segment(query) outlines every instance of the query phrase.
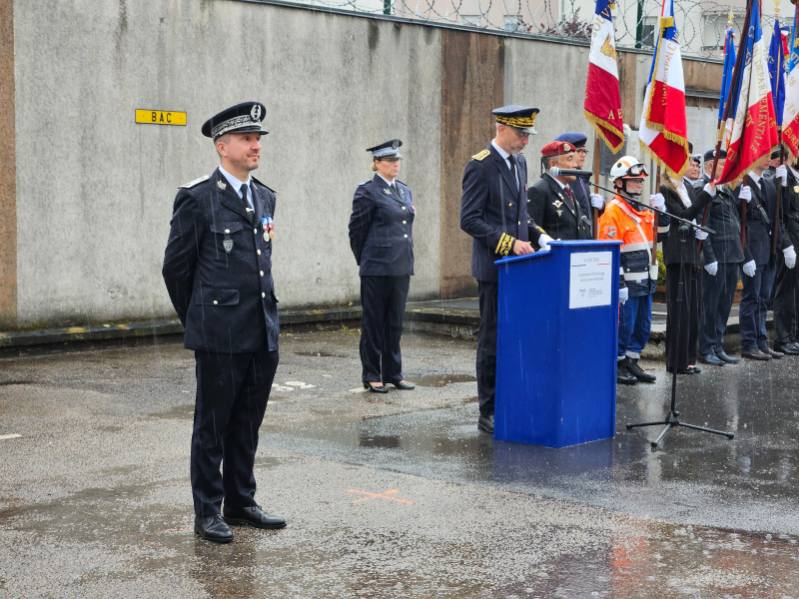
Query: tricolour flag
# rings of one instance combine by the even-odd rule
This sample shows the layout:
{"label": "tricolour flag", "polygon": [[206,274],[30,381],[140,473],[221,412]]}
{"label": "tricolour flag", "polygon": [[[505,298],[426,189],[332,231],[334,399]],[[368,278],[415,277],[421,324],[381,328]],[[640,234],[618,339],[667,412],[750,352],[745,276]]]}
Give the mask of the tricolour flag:
{"label": "tricolour flag", "polygon": [[724,113],[726,101],[729,95],[730,88],[736,57],[736,53],[734,39],[734,32],[733,28],[727,28],[724,47],[724,58],[721,88],[718,115],[718,122],[721,123],[724,119]]}
{"label": "tricolour flag", "polygon": [[790,38],[789,49],[790,53],[787,60],[785,79],[785,98],[782,119],[783,130],[782,139],[789,152],[794,158],[799,157],[799,40],[797,34],[796,18],[799,13],[799,4],[796,5],[794,21]]}
{"label": "tricolour flag", "polygon": [[774,20],[774,30],[771,38],[768,55],[768,67],[770,79],[770,84],[777,126],[781,128],[783,115],[785,84],[784,78],[785,64],[785,56],[782,31],[780,27],[778,19]]}
{"label": "tricolour flag", "polygon": [[685,90],[680,48],[674,18],[673,0],[664,0],[659,21],[659,34],[655,49],[645,96],[639,132],[640,145],[672,176],[678,178],[682,176],[688,165],[688,150]]}
{"label": "tricolour flag", "polygon": [[624,143],[623,122],[613,20],[613,10],[616,4],[608,0],[597,0],[593,25],[584,104],[584,113],[586,118],[594,127],[597,133],[601,137],[612,152],[617,153]]}
{"label": "tricolour flag", "polygon": [[769,154],[778,141],[775,113],[771,92],[766,53],[760,23],[759,0],[749,0],[749,26],[739,47],[741,66],[732,83],[730,102],[736,101],[736,109],[730,137],[724,169],[718,179],[719,183],[734,182],[741,178],[760,158]]}

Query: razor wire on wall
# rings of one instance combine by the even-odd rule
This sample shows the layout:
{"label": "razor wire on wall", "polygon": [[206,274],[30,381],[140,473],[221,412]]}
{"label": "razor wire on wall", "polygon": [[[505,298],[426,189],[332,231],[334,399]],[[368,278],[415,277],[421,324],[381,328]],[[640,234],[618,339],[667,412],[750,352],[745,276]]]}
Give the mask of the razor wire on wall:
{"label": "razor wire on wall", "polygon": [[[595,3],[591,0],[291,0],[296,3],[368,14],[388,15],[438,24],[465,26],[496,32],[550,36],[556,38],[587,43],[590,39]],[[746,2],[739,0],[725,3],[717,0],[674,0],[675,16],[683,55],[710,58],[721,58],[726,28],[731,24],[739,35],[743,20]],[[617,0],[615,12],[616,46],[623,48],[651,49],[657,34],[661,0]],[[781,25],[792,25],[794,8],[789,0],[781,0],[778,7],[773,0],[763,0],[763,31],[769,38],[775,17],[779,17]]]}

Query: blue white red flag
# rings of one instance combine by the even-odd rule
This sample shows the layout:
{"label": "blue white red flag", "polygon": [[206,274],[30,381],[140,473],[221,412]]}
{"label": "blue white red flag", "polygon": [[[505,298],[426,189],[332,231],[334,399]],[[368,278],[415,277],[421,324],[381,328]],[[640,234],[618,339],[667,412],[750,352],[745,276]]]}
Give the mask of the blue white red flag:
{"label": "blue white red flag", "polygon": [[796,18],[799,13],[799,4],[796,5],[794,21],[788,46],[789,52],[786,64],[785,85],[785,99],[782,117],[783,130],[782,135],[782,140],[788,151],[794,158],[799,157],[799,39],[797,39],[797,31]]}
{"label": "blue white red flag", "polygon": [[584,115],[612,152],[616,153],[620,150],[624,142],[623,126],[617,58],[613,20],[614,3],[609,0],[597,0],[593,25],[584,106]]}
{"label": "blue white red flag", "polygon": [[[718,117],[718,123],[724,121],[724,111],[727,99],[729,95],[731,82],[736,58],[736,54],[733,28],[727,28],[724,47],[724,58]],[[734,114],[733,110],[730,114]]]}
{"label": "blue white red flag", "polygon": [[732,83],[730,101],[735,103],[735,117],[732,125],[725,164],[717,183],[737,182],[759,160],[765,155],[769,155],[772,149],[778,142],[775,112],[772,98],[765,45],[762,36],[759,0],[748,0],[749,26],[743,37],[739,50],[743,55],[740,68],[736,78]]}
{"label": "blue white red flag", "polygon": [[681,54],[674,18],[673,0],[664,0],[659,21],[659,35],[657,40],[644,100],[644,104],[639,131],[639,137],[642,148],[647,152],[673,177],[680,178],[688,166],[688,151],[685,91]]}

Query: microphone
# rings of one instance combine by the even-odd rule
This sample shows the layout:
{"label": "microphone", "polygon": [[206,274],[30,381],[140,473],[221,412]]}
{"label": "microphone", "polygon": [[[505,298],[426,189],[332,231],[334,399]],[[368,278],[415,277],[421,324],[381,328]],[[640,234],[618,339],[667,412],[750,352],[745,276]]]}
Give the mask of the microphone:
{"label": "microphone", "polygon": [[549,169],[549,173],[554,177],[561,176],[573,176],[589,178],[593,176],[593,172],[584,170],[572,169],[565,169],[557,167],[553,167]]}

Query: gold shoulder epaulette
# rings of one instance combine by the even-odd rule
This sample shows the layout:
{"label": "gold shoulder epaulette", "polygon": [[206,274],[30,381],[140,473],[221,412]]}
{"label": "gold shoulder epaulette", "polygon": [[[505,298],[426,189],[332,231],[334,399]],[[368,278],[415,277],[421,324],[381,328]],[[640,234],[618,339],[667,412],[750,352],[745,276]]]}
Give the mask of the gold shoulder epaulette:
{"label": "gold shoulder epaulette", "polygon": [[180,185],[179,188],[189,189],[209,179],[209,175],[205,175],[196,179],[184,184]]}
{"label": "gold shoulder epaulette", "polygon": [[484,149],[472,156],[472,159],[479,161],[483,160],[491,154],[490,150],[486,149]]}

